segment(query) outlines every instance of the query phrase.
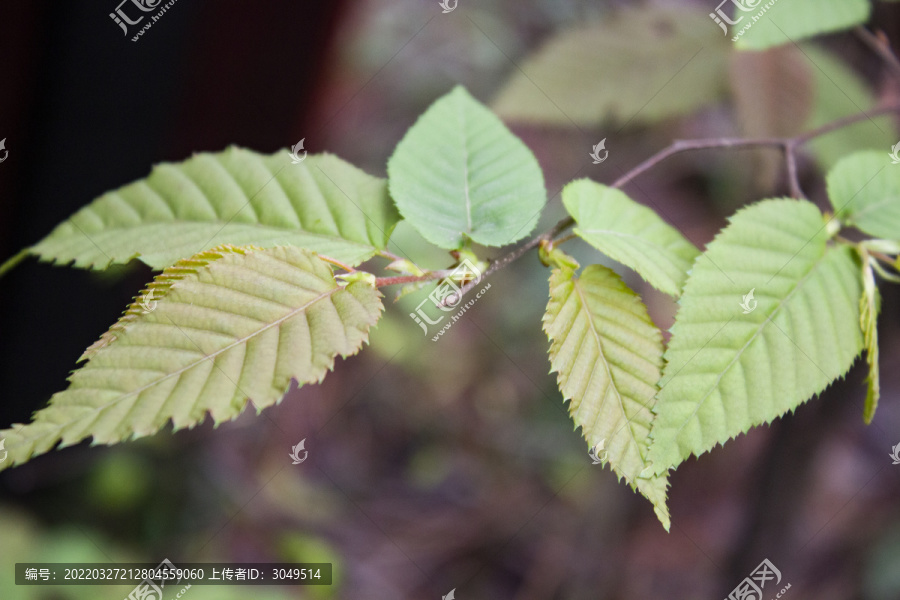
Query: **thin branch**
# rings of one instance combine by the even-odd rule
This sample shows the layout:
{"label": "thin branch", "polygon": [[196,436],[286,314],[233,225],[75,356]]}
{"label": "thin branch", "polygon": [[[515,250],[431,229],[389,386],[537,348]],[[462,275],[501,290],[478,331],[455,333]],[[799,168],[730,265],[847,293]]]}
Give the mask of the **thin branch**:
{"label": "thin branch", "polygon": [[862,121],[871,120],[876,117],[895,112],[900,111],[900,103],[892,103],[880,106],[870,110],[836,120],[794,138],[787,140],[794,146],[798,146],[803,145],[813,139]]}
{"label": "thin branch", "polygon": [[611,187],[619,189],[643,173],[649,170],[670,157],[683,152],[696,150],[716,148],[741,148],[761,146],[769,146],[786,147],[788,140],[781,138],[760,138],[756,139],[740,138],[712,138],[708,139],[686,140],[676,140],[670,146],[655,154],[632,169],[613,183]]}
{"label": "thin branch", "polygon": [[781,147],[785,153],[792,194],[796,197],[803,197],[798,184],[796,169],[796,150],[811,140],[856,123],[872,119],[885,114],[900,111],[900,103],[886,105],[836,120],[793,138],[714,138],[690,140],[676,140],[671,145],[647,159],[626,173],[612,184],[612,188],[620,188],[665,160],[680,153],[697,150],[718,148],[735,149],[764,146]]}
{"label": "thin branch", "polygon": [[571,233],[561,238],[557,239],[553,241],[553,247],[557,247],[562,244],[578,237],[575,233]]}
{"label": "thin branch", "polygon": [[444,269],[439,271],[430,271],[421,276],[410,275],[406,276],[380,277],[376,279],[375,286],[379,288],[394,285],[425,282],[437,279],[442,279],[452,272]]}
{"label": "thin branch", "polygon": [[896,78],[900,79],[900,61],[892,51],[889,40],[885,37],[883,33],[876,34],[871,32],[863,26],[859,26],[853,30],[857,37],[861,40],[883,60],[888,68]]}
{"label": "thin branch", "polygon": [[789,187],[793,198],[805,198],[800,185],[797,166],[797,160],[795,148],[790,145],[785,145],[784,152],[785,157]]}

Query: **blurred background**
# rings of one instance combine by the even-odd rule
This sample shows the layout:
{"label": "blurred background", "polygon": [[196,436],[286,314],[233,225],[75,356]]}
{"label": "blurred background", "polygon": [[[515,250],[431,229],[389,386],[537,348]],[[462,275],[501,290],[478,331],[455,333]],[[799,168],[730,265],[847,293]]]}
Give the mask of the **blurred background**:
{"label": "blurred background", "polygon": [[[900,304],[897,286],[885,287],[881,320],[882,403],[871,427],[862,423],[863,363],[798,411],[683,465],[671,478],[672,531],[665,533],[647,502],[591,460],[554,383],[541,326],[549,274],[533,253],[490,279],[491,289],[436,343],[407,316],[428,290],[391,305],[361,355],[339,362],[321,385],[292,389],[280,405],[214,429],[211,424],[106,448],[81,445],[50,453],[0,475],[0,600],[123,599],[130,586],[16,587],[12,573],[15,562],[301,562],[333,562],[334,586],[288,588],[192,587],[183,598],[348,598],[359,599],[440,598],[454,588],[457,599],[722,599],[766,557],[781,571],[788,598],[896,600],[900,595],[900,470],[887,455],[900,440]],[[550,202],[539,227],[545,231],[564,214],[557,192],[576,176],[609,183],[678,137],[791,135],[899,96],[897,82],[857,34],[846,32],[763,52],[736,53],[708,16],[714,2],[632,2],[608,0],[463,0],[446,14],[436,0],[228,1],[179,0],[134,43],[109,16],[117,6],[104,2],[0,2],[0,134],[10,155],[0,166],[0,262],[43,237],[59,222],[102,193],[146,175],[152,165],[235,144],[270,153],[304,140],[307,151],[330,151],[380,177],[394,146],[428,104],[459,83],[493,106],[535,153],[545,173]],[[26,420],[61,388],[81,352],[112,324],[153,273],[138,263],[94,273],[28,261],[0,279],[0,427]],[[702,247],[745,202],[788,194],[778,151],[707,151],[675,157],[625,188]],[[887,151],[899,139],[894,121],[879,118],[816,140],[800,163],[801,182],[810,199],[825,207],[822,173],[841,155],[866,146]],[[446,267],[454,262],[401,223],[392,245],[426,267]],[[677,305],[622,269],[663,330],[671,325]],[[877,2],[869,26],[900,42],[900,5]],[[564,69],[533,58],[550,47],[571,53]],[[585,265],[603,260],[597,252],[573,241],[565,247]],[[610,159],[594,166],[587,153],[604,138]],[[308,461],[291,466],[287,453],[304,438]],[[669,57],[675,66],[660,79],[645,67]]]}

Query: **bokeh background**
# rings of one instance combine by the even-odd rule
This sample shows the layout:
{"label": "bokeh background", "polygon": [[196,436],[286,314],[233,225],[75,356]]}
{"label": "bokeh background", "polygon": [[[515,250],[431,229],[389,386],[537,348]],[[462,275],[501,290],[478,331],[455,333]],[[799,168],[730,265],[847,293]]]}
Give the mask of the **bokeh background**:
{"label": "bokeh background", "polygon": [[[588,458],[586,444],[574,429],[550,371],[540,319],[547,301],[547,272],[533,253],[490,279],[491,289],[436,343],[407,316],[428,291],[389,306],[364,353],[338,364],[321,385],[292,389],[280,405],[214,429],[211,424],[106,448],[83,444],[48,454],[0,475],[0,600],[123,599],[130,587],[18,587],[13,584],[14,562],[313,561],[334,563],[335,585],[315,588],[192,587],[184,598],[437,599],[455,588],[457,599],[722,599],[766,557],[780,569],[790,598],[890,600],[900,598],[900,472],[887,455],[900,440],[900,300],[897,288],[885,287],[881,320],[882,404],[871,426],[862,423],[863,363],[794,413],[685,464],[671,477],[672,531],[663,531],[649,504]],[[103,192],[146,175],[152,165],[235,144],[270,153],[305,139],[306,150],[332,152],[381,177],[394,145],[430,102],[460,83],[488,104],[517,76],[534,102],[556,98],[557,115],[509,125],[531,147],[544,169],[550,201],[540,227],[546,229],[563,215],[558,190],[575,176],[609,183],[674,139],[731,135],[787,135],[898,96],[898,85],[859,37],[849,32],[761,53],[734,54],[708,16],[713,1],[461,0],[453,13],[443,14],[437,0],[227,1],[180,0],[135,43],[108,18],[116,2],[0,2],[0,132],[10,156],[0,166],[0,261],[42,238],[60,221]],[[76,359],[115,319],[153,273],[139,263],[95,273],[54,267],[29,259],[0,281],[0,427],[25,420],[64,385]],[[777,151],[713,151],[677,156],[625,188],[702,247],[745,202],[787,193]],[[679,115],[653,109],[690,92],[675,73],[641,101],[642,76],[617,45],[598,35],[596,53],[611,66],[608,81],[571,79],[568,89],[545,89],[527,77],[528,59],[550,39],[587,24],[610,22],[634,6],[659,11],[658,21],[623,48],[650,54],[683,30],[712,41],[686,72],[716,83]],[[863,146],[888,151],[897,140],[895,122],[880,120],[820,139],[800,163],[802,183],[810,198],[825,207],[822,172],[840,155]],[[565,99],[599,88],[604,98],[623,98],[618,110],[588,121],[568,118]],[[433,269],[453,263],[401,223],[393,246]],[[624,269],[625,280],[643,295],[658,326],[669,328],[677,306]],[[877,2],[870,25],[900,42],[900,6]],[[585,265],[603,259],[577,241],[565,247]],[[611,159],[594,166],[586,154],[604,137]],[[291,466],[288,452],[304,438],[309,460]]]}

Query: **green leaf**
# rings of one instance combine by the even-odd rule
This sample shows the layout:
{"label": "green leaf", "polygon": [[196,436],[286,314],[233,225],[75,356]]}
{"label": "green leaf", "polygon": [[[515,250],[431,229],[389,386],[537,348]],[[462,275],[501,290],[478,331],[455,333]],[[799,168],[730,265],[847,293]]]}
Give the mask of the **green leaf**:
{"label": "green leaf", "polygon": [[[827,175],[828,194],[836,215],[843,223],[854,226],[870,235],[891,240],[900,240],[900,164],[892,164],[892,160],[888,152],[867,151],[854,154],[841,160]],[[900,144],[896,147],[900,155]]]}
{"label": "green leaf", "polygon": [[493,113],[477,101],[464,88],[458,86],[434,103],[417,121],[399,143],[388,164],[390,191],[403,217],[427,239],[440,247],[453,250],[462,248],[468,238],[486,246],[499,246],[512,243],[528,235],[535,226],[546,199],[543,174],[533,154]]}
{"label": "green leaf", "polygon": [[831,246],[822,213],[810,202],[777,199],[763,201],[738,212],[697,261],[685,286],[665,357],[667,361],[660,387],[649,457],[657,474],[677,465],[690,454],[698,455],[757,425],[774,420],[825,389],[833,380],[845,374],[862,348],[859,301],[862,292],[860,266],[853,249],[845,244]]}
{"label": "green leaf", "polygon": [[864,420],[867,425],[871,423],[878,405],[880,393],[879,350],[878,344],[877,321],[881,303],[880,295],[875,283],[875,279],[872,267],[869,263],[868,253],[864,253],[863,257],[866,262],[863,268],[863,291],[860,301],[860,324],[863,334],[864,344],[869,371],[867,377],[867,393],[864,408]]}
{"label": "green leaf", "polygon": [[590,126],[610,121],[645,124],[688,113],[717,101],[726,91],[728,43],[705,13],[682,5],[675,10],[660,7],[616,12],[608,19],[562,32],[554,36],[534,55],[527,58],[504,85],[493,103],[493,108],[504,119],[543,124]]}
{"label": "green leaf", "polygon": [[[777,0],[773,3],[762,0],[732,0],[735,7],[730,20],[739,22],[731,26],[731,34],[737,48],[759,50],[783,44],[792,43],[822,34],[847,29],[868,21],[870,6],[869,0]],[[747,6],[746,11],[737,5]],[[726,2],[723,7],[733,4]]]}
{"label": "green leaf", "polygon": [[662,364],[662,334],[648,316],[646,308],[638,296],[623,283],[617,274],[602,265],[592,265],[585,268],[579,278],[571,268],[555,268],[550,279],[550,298],[542,326],[552,342],[549,351],[552,369],[557,372],[560,389],[565,399],[570,400],[569,413],[591,447],[603,448],[613,470],[652,502],[658,517],[668,531],[670,523],[666,500],[667,481],[665,476],[641,477],[648,465],[647,458],[653,405]]}
{"label": "green leaf", "polygon": [[618,189],[608,187],[586,179],[570,182],[563,190],[562,199],[565,206],[578,225],[574,232],[603,253],[633,269],[653,286],[666,293],[677,297],[680,293],[688,272],[699,251],[674,228],[666,223],[651,209],[635,202]]}
{"label": "green leaf", "polygon": [[64,263],[74,262],[77,267],[102,269],[114,263],[125,263],[136,257],[157,270],[198,252],[224,243],[255,246],[295,245],[356,265],[386,247],[388,238],[399,217],[387,193],[386,181],[369,175],[333,155],[311,155],[296,165],[285,150],[269,156],[234,147],[220,153],[200,153],[181,163],[164,163],[156,166],[146,178],[107,193],[80,210],[29,251],[43,260]]}
{"label": "green leaf", "polygon": [[258,411],[281,400],[293,379],[302,384],[320,381],[333,365],[335,356],[356,354],[382,311],[379,291],[363,281],[339,287],[328,264],[309,251],[294,247],[280,247],[264,250],[222,246],[181,261],[163,271],[110,331],[85,353],[88,363],[71,375],[69,388],[52,396],[49,406],[37,412],[29,425],[16,424],[2,432],[11,461],[0,464],[0,468],[24,462],[53,448],[60,440],[65,447],[91,436],[94,444],[109,444],[153,434],[171,419],[176,430],[198,424],[210,413],[216,424],[237,417],[251,400]]}

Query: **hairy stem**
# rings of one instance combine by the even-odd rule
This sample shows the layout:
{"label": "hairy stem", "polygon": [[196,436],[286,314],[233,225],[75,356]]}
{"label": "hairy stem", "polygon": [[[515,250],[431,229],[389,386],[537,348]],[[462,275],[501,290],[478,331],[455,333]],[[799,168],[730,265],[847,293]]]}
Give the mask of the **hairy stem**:
{"label": "hairy stem", "polygon": [[389,251],[386,249],[378,252],[378,255],[393,260],[393,261],[404,260],[404,259],[396,254]]}
{"label": "hairy stem", "polygon": [[356,271],[356,269],[336,259],[320,254],[319,257],[324,261],[335,265],[351,274]]}
{"label": "hairy stem", "polygon": [[444,278],[452,272],[448,270],[440,270],[438,271],[430,271],[421,276],[410,275],[404,276],[382,277],[376,278],[376,287],[383,287],[395,285],[424,282]]}

